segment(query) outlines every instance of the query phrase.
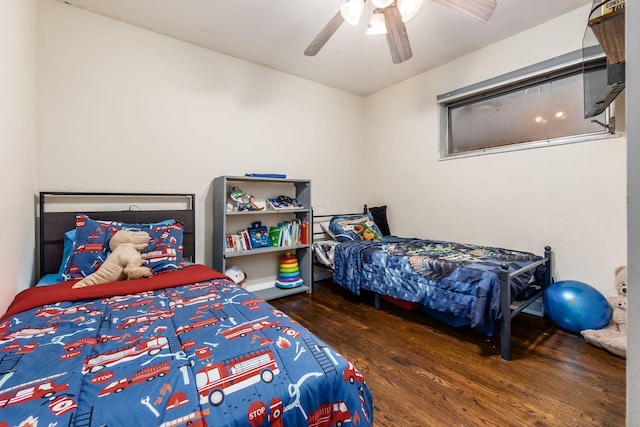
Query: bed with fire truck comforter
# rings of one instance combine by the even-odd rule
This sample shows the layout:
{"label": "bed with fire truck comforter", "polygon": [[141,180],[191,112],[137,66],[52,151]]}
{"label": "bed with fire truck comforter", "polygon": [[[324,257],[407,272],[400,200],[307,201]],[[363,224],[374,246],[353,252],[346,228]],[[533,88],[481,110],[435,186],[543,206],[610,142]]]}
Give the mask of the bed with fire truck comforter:
{"label": "bed with fire truck comforter", "polygon": [[0,321],[0,426],[46,425],[92,426],[309,426],[371,426],[373,422],[372,394],[355,366],[288,316],[240,287],[220,273],[201,265],[192,265],[177,271],[158,274],[152,278],[111,283],[72,290],[72,282],[64,282],[58,285],[32,288],[20,293]]}

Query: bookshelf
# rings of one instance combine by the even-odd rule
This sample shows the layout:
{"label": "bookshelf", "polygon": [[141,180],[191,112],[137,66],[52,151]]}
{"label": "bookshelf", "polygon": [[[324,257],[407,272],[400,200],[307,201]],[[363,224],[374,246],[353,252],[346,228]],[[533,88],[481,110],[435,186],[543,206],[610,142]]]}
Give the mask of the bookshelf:
{"label": "bookshelf", "polygon": [[[311,198],[311,181],[307,179],[269,178],[242,176],[221,176],[215,178],[213,191],[214,207],[213,268],[223,273],[230,265],[238,265],[247,275],[247,289],[265,300],[273,299],[312,290],[312,260],[310,228],[312,219]],[[290,245],[278,246],[268,246],[249,249],[240,245],[229,248],[229,236],[241,236],[243,230],[251,228],[253,223],[259,222],[268,229],[283,224],[295,223],[300,225],[300,240],[293,238]],[[303,285],[293,288],[278,288],[275,284],[279,276],[280,257],[287,252],[296,255]],[[230,193],[234,187],[247,195],[253,196],[253,206],[245,210],[237,210],[239,203],[230,197]],[[283,209],[273,209],[268,200],[279,196],[294,199],[299,203]],[[305,221],[307,225],[306,230],[306,239],[302,237],[302,225]],[[258,207],[261,210],[250,210]],[[246,202],[247,196],[241,200]]]}

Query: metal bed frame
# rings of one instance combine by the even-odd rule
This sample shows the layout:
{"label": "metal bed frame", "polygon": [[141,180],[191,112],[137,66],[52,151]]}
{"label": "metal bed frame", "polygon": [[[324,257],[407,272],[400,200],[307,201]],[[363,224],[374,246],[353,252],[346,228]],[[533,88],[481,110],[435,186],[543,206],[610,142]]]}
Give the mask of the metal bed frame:
{"label": "metal bed frame", "polygon": [[[498,275],[500,282],[500,310],[502,314],[502,319],[500,322],[500,350],[501,358],[505,360],[510,360],[511,356],[511,325],[513,318],[543,296],[545,290],[552,282],[552,251],[550,246],[544,247],[544,255],[543,259],[534,262],[516,271],[510,273],[507,264],[502,264],[501,269]],[[511,283],[511,279],[536,268],[544,263],[546,266],[544,278],[544,282],[541,286],[532,296],[525,300],[520,302],[516,307],[512,307]],[[326,214],[313,216],[312,241],[319,240],[326,240],[330,237],[321,229],[316,229],[316,219],[328,220],[334,216],[345,215],[358,215],[368,212],[368,207],[364,204],[364,211],[355,213],[346,213],[331,215]],[[374,292],[374,303],[376,311],[380,309],[380,293]],[[314,261],[314,265],[331,271],[330,267]]]}

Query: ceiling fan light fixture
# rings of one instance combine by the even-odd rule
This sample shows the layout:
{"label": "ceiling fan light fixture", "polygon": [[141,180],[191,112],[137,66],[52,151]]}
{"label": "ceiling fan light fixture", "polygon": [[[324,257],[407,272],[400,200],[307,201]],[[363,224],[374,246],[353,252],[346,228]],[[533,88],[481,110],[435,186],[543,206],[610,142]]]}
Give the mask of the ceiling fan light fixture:
{"label": "ceiling fan light fixture", "polygon": [[369,23],[367,28],[366,35],[377,35],[386,34],[387,32],[384,15],[380,10],[376,9],[372,15]]}
{"label": "ceiling fan light fixture", "polygon": [[358,25],[362,12],[364,8],[364,4],[365,0],[348,0],[347,2],[340,6],[340,12],[344,20],[348,23],[352,25]]}
{"label": "ceiling fan light fixture", "polygon": [[393,4],[394,0],[371,0],[373,5],[377,8],[382,9],[390,6]]}
{"label": "ceiling fan light fixture", "polygon": [[421,8],[423,4],[423,0],[397,0],[397,6],[399,10],[401,16],[404,23],[409,22],[417,13]]}

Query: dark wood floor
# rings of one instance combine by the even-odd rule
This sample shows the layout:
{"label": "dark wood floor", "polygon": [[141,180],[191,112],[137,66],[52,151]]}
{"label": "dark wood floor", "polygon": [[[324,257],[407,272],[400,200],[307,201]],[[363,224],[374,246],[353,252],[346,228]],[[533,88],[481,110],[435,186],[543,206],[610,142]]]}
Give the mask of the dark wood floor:
{"label": "dark wood floor", "polygon": [[513,321],[512,360],[504,361],[499,356],[499,342],[484,342],[481,336],[467,327],[453,329],[417,311],[406,311],[382,300],[381,311],[374,311],[372,295],[355,296],[329,281],[315,283],[313,295],[303,294],[271,301],[273,305],[289,314],[354,363],[362,373],[374,396],[375,427],[447,426],[625,426],[626,385],[625,360],[585,343],[581,336],[563,332],[549,320],[523,313]]}

